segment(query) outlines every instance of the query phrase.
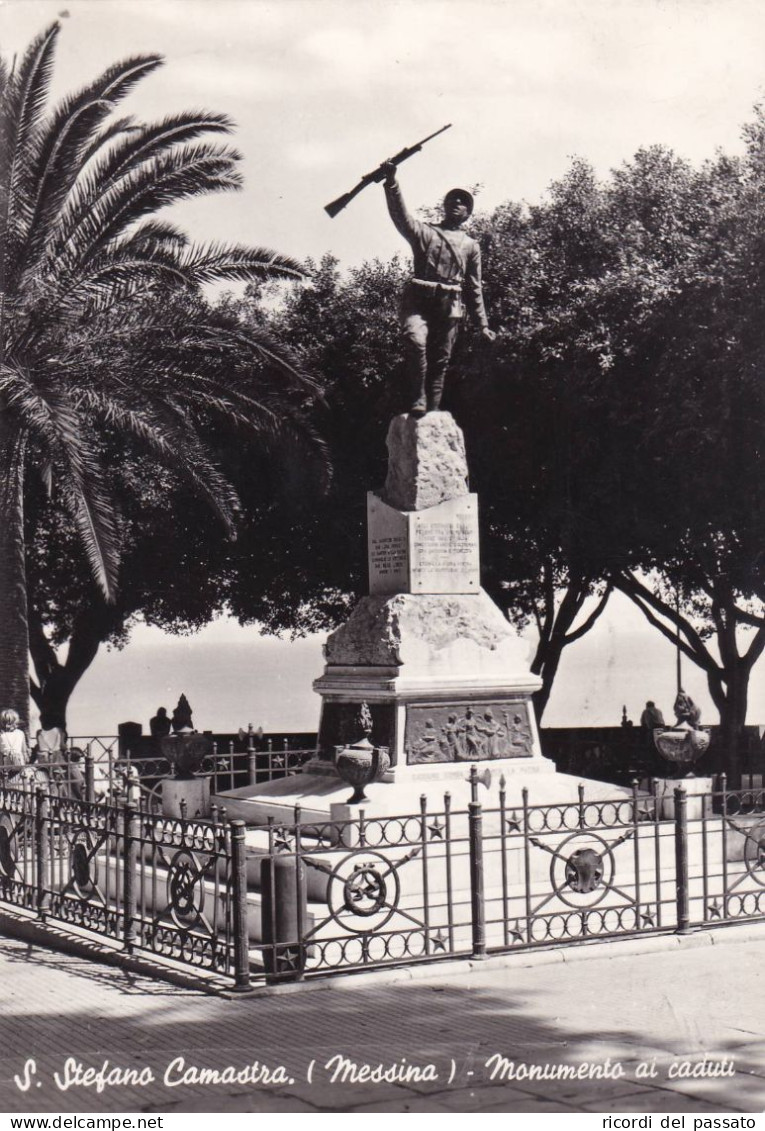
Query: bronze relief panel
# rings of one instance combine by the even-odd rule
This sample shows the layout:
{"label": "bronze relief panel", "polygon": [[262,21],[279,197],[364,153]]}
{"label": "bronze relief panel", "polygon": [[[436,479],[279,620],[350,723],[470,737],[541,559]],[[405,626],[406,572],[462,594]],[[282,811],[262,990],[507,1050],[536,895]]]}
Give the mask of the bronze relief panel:
{"label": "bronze relief panel", "polygon": [[523,702],[470,702],[408,707],[405,743],[406,759],[408,764],[487,760],[533,756],[533,742],[527,704]]}

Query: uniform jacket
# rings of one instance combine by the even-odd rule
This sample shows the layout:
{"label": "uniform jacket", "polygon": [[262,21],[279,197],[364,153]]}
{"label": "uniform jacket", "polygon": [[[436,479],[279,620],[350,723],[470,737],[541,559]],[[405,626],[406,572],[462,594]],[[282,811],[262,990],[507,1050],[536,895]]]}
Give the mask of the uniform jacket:
{"label": "uniform jacket", "polygon": [[404,203],[398,183],[384,185],[389,212],[396,227],[412,248],[415,278],[427,282],[462,285],[467,307],[475,322],[483,329],[489,326],[484,306],[481,276],[481,252],[477,242],[460,229],[451,229],[417,220],[408,211]]}

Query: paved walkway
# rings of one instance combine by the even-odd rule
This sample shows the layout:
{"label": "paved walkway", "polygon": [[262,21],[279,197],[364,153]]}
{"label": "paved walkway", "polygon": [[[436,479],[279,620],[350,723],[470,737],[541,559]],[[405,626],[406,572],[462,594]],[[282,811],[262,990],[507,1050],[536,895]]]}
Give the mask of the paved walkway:
{"label": "paved walkway", "polygon": [[[14,940],[0,939],[0,1002],[3,1037],[0,1065],[0,1111],[140,1111],[156,1114],[179,1111],[309,1111],[686,1112],[761,1112],[765,1104],[765,928],[743,925],[688,937],[611,943],[536,956],[535,966],[521,955],[456,974],[454,964],[390,984],[363,975],[311,985],[307,991],[224,999],[177,987]],[[364,1079],[364,1064],[389,1071],[389,1080]],[[106,1060],[103,1091],[95,1078],[85,1087],[84,1069],[101,1070]],[[197,1083],[201,1069],[218,1069],[222,1082]],[[494,1080],[490,1068],[506,1060]]]}

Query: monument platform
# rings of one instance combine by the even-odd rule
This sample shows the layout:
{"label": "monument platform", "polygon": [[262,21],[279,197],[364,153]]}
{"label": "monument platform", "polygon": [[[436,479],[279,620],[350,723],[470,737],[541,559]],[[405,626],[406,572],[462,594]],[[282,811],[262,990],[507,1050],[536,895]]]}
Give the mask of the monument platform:
{"label": "monument platform", "polygon": [[[357,820],[362,809],[366,818],[416,815],[420,812],[423,795],[428,813],[444,812],[444,793],[449,793],[453,811],[465,811],[470,800],[469,763],[414,768],[393,780],[373,782],[364,788],[369,802],[349,806],[353,788],[338,776],[332,765],[321,759],[307,764],[301,773],[255,787],[245,787],[220,793],[212,798],[212,802],[226,809],[227,818],[243,820],[249,825],[264,825],[272,817],[276,823],[293,824],[298,807],[302,823]],[[512,760],[499,760],[478,765],[481,776],[488,769],[491,776],[489,788],[480,788],[479,798],[486,809],[498,808],[500,777],[505,776],[507,807],[520,806],[523,788],[528,789],[530,805],[546,805],[577,802],[581,785],[587,802],[631,797],[631,790],[608,783],[557,773],[550,760],[539,758],[533,765]]]}

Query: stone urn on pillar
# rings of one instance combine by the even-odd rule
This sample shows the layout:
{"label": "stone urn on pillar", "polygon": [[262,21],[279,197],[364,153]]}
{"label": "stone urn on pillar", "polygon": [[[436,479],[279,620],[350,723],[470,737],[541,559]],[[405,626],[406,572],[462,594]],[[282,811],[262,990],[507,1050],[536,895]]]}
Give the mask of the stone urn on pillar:
{"label": "stone urn on pillar", "polygon": [[173,767],[173,774],[162,781],[162,795],[163,811],[166,816],[178,816],[203,817],[208,814],[210,805],[210,778],[197,776],[206,757],[213,752],[212,740],[192,730],[191,709],[185,695],[182,695],[173,715],[173,734],[160,737],[160,747],[162,754]]}
{"label": "stone urn on pillar", "polygon": [[674,727],[653,729],[654,742],[661,756],[674,765],[676,773],[680,776],[696,762],[706,751],[710,744],[710,733],[708,729],[699,727],[701,712],[689,695],[680,688],[674,705],[674,711],[677,720]]}
{"label": "stone urn on pillar", "polygon": [[370,740],[372,728],[372,718],[368,705],[365,701],[361,706],[358,718],[359,728],[362,732],[362,738],[348,747],[335,747],[335,767],[340,777],[354,787],[354,792],[346,804],[357,804],[369,800],[365,795],[364,790],[367,785],[382,778],[390,766],[389,750],[385,747],[375,747]]}

